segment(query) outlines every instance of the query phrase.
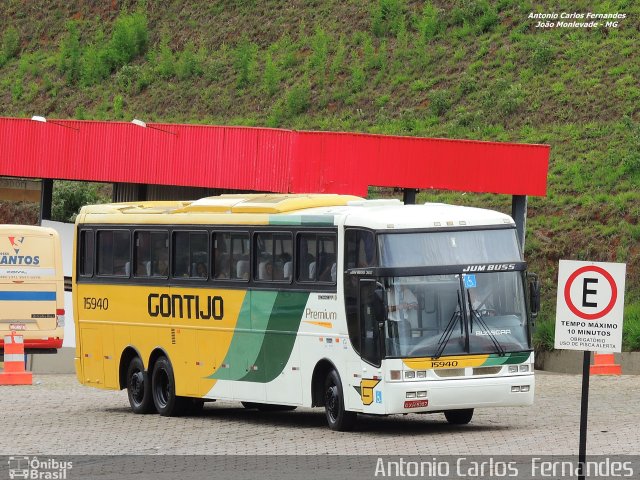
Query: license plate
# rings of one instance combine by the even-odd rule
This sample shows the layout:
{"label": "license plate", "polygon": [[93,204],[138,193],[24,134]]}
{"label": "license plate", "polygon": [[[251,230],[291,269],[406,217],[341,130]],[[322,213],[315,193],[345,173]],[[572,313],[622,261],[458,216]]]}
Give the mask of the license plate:
{"label": "license plate", "polygon": [[9,329],[13,331],[22,331],[26,330],[26,325],[21,323],[13,323],[15,324],[10,324]]}
{"label": "license plate", "polygon": [[404,408],[416,408],[427,407],[428,405],[428,399],[424,399],[426,400],[408,400],[404,402]]}

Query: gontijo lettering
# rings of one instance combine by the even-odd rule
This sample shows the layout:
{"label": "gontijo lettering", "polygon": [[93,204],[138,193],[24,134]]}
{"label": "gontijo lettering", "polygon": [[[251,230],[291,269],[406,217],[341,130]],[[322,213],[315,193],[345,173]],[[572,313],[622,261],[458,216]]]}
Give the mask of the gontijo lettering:
{"label": "gontijo lettering", "polygon": [[184,294],[183,295],[173,294],[175,295],[151,293],[148,297],[148,313],[151,317],[178,318],[213,319],[218,320],[222,320],[224,316],[224,304],[222,296],[204,296]]}

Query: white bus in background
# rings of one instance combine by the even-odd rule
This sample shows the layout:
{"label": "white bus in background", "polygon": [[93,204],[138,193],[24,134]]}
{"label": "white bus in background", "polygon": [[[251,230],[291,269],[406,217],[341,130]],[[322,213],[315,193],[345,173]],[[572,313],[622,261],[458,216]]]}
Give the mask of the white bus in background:
{"label": "white bus in background", "polygon": [[65,314],[64,305],[64,284],[61,245],[59,235],[54,229],[36,226],[14,225],[0,225],[0,350],[4,349],[4,336],[14,332],[24,337],[25,353],[56,353],[62,346],[64,335]]}

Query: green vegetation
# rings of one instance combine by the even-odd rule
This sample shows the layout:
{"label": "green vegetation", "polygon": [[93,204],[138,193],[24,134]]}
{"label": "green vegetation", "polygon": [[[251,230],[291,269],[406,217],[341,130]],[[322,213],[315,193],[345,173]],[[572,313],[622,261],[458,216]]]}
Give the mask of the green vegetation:
{"label": "green vegetation", "polygon": [[[640,46],[637,40],[640,4],[624,0],[597,0],[579,5],[565,0],[530,3],[510,0],[388,0],[307,2],[293,7],[274,0],[259,2],[164,2],[83,2],[7,0],[0,23],[0,107],[4,115],[22,117],[38,114],[50,117],[113,120],[139,118],[165,122],[249,125],[550,144],[548,196],[530,199],[526,258],[543,281],[543,311],[537,324],[536,345],[547,345],[555,307],[555,283],[559,258],[627,262],[625,348],[638,349],[640,295]],[[536,28],[528,12],[575,11],[627,14],[617,28],[603,27],[598,29]],[[494,208],[510,213],[508,196],[430,191],[420,193],[418,201],[440,201]]]}
{"label": "green vegetation", "polygon": [[52,204],[52,220],[64,222],[75,222],[76,217],[81,207],[88,204],[105,203],[111,200],[106,194],[107,187],[99,184],[85,182],[63,181],[56,181],[54,184]]}

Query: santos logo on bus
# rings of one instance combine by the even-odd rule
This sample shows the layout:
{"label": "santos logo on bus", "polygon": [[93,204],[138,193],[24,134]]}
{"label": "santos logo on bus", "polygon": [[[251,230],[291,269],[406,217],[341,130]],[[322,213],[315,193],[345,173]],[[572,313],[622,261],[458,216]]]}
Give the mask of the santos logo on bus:
{"label": "santos logo on bus", "polygon": [[15,253],[4,252],[0,252],[0,265],[37,265],[41,262],[39,256],[23,255],[19,255],[20,250],[24,241],[25,237],[7,236],[9,242]]}
{"label": "santos logo on bus", "polygon": [[18,255],[11,255],[4,252],[0,252],[0,265],[38,265],[40,262],[40,256]]}

